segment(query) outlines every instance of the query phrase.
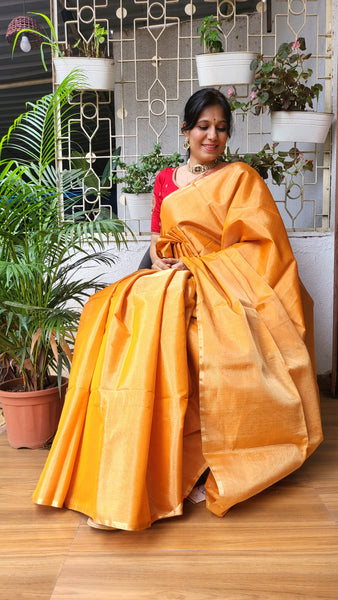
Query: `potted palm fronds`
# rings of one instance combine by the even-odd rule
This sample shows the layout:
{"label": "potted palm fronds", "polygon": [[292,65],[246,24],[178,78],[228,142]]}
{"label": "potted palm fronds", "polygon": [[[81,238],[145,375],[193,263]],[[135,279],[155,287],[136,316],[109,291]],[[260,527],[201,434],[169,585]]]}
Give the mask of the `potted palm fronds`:
{"label": "potted palm fronds", "polygon": [[[84,269],[92,260],[106,267],[113,264],[115,258],[105,253],[104,248],[106,240],[114,239],[118,245],[125,242],[123,223],[117,220],[89,221],[76,214],[69,220],[62,220],[59,195],[61,190],[64,198],[63,210],[69,215],[78,198],[69,199],[69,191],[80,187],[81,170],[58,171],[55,166],[55,142],[64,135],[71,106],[68,99],[81,83],[77,76],[69,75],[54,92],[28,106],[28,111],[20,116],[0,142],[0,360],[5,359],[15,366],[21,378],[1,384],[0,400],[4,409],[9,441],[13,447],[39,447],[56,432],[66,384],[65,378],[70,367],[72,347],[82,306],[90,294],[105,285],[95,277],[86,278]],[[39,399],[32,401],[31,394],[37,392]],[[17,425],[22,425],[22,431],[17,431]],[[1,396],[4,385],[6,397]],[[17,394],[24,392],[23,399]],[[36,436],[33,430],[36,424]]]}
{"label": "potted palm fronds", "polygon": [[50,30],[49,34],[39,31],[26,28],[19,31],[16,36],[13,43],[13,52],[18,41],[21,36],[26,33],[32,33],[40,37],[42,41],[40,46],[41,58],[44,69],[47,70],[44,52],[46,46],[50,48],[52,52],[52,58],[55,71],[55,82],[58,84],[73,71],[77,69],[81,70],[85,75],[81,83],[81,89],[113,90],[115,83],[115,62],[111,57],[107,57],[107,41],[108,31],[99,23],[94,23],[92,32],[87,39],[81,34],[72,47],[65,48],[62,44],[59,44],[55,29],[50,19],[45,14],[32,12],[31,14],[42,17]]}

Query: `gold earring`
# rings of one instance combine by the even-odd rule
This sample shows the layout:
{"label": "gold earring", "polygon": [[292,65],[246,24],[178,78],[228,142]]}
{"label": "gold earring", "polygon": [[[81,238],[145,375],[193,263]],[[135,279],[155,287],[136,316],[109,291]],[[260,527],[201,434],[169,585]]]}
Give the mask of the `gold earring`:
{"label": "gold earring", "polygon": [[184,142],[183,147],[186,151],[187,150],[190,148],[190,143],[188,138],[186,138]]}

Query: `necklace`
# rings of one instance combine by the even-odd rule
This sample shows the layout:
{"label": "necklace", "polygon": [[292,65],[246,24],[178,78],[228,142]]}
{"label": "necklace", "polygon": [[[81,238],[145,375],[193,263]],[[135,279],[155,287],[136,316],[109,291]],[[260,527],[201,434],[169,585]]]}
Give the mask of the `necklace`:
{"label": "necklace", "polygon": [[213,168],[217,165],[218,161],[216,158],[213,162],[204,164],[197,164],[193,166],[190,166],[190,160],[188,161],[187,166],[188,169],[191,173],[196,174],[200,174]]}

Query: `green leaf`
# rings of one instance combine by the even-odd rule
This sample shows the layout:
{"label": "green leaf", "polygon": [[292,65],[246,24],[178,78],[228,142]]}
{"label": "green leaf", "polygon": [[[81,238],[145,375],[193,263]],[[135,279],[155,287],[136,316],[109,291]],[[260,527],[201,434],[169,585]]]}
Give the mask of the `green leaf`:
{"label": "green leaf", "polygon": [[260,97],[260,101],[263,105],[264,104],[269,100],[269,94],[266,92],[264,92]]}
{"label": "green leaf", "polygon": [[278,59],[282,61],[288,57],[290,53],[290,47],[288,43],[282,43],[279,47],[277,53],[277,55]]}
{"label": "green leaf", "polygon": [[[28,388],[42,387],[47,383],[49,373],[56,369],[69,367],[69,361],[63,349],[63,339],[73,340],[82,307],[90,294],[106,285],[99,277],[88,277],[85,267],[91,265],[93,261],[105,269],[114,263],[115,257],[105,252],[105,241],[114,239],[117,244],[126,243],[125,233],[126,227],[122,222],[114,219],[105,221],[78,221],[79,215],[75,215],[73,222],[61,221],[59,213],[59,184],[64,194],[64,208],[70,215],[77,198],[67,197],[67,192],[79,186],[79,180],[84,176],[81,168],[60,172],[55,167],[55,137],[64,131],[67,125],[69,95],[78,88],[77,77],[73,74],[53,93],[28,106],[28,111],[19,117],[0,142],[0,354],[4,353],[19,366]],[[61,118],[56,130],[54,120],[55,110],[60,108]],[[38,341],[31,347],[36,331],[40,331]],[[7,160],[9,152],[12,158]]]}

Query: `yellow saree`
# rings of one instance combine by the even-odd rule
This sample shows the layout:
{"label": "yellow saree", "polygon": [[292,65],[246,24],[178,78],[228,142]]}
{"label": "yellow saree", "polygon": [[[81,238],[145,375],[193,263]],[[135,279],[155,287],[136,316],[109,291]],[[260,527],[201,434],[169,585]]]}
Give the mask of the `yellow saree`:
{"label": "yellow saree", "polygon": [[[58,431],[33,498],[37,503],[70,508],[91,516],[97,522],[114,527],[133,530],[146,528],[157,519],[182,514],[183,501],[207,466],[211,467],[206,486],[206,507],[220,517],[234,504],[243,501],[297,469],[322,440],[318,395],[314,367],[311,329],[306,333],[297,268],[281,218],[268,189],[258,174],[245,164],[235,163],[226,166],[173,193],[164,200],[161,213],[162,230],[158,247],[164,256],[181,257],[189,270],[139,271],[106,288],[92,297],[83,310],[76,342],[68,392]],[[303,293],[308,311],[309,298]]]}

